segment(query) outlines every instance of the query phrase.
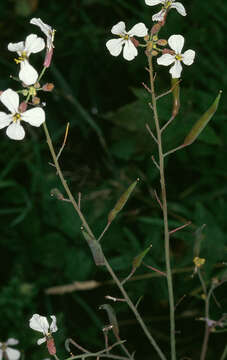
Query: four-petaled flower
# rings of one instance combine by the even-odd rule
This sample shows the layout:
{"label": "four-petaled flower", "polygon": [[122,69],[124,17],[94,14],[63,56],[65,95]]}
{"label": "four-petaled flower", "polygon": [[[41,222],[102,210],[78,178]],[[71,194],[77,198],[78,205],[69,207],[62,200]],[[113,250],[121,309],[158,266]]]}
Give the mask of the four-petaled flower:
{"label": "four-petaled flower", "polygon": [[56,323],[56,317],[53,315],[50,316],[52,320],[51,324],[49,325],[47,318],[38,314],[34,314],[30,320],[29,322],[29,326],[34,330],[41,332],[44,336],[37,341],[38,346],[39,345],[50,339],[51,339],[51,335],[52,333],[57,331],[58,329]]}
{"label": "four-petaled flower", "polygon": [[121,38],[117,39],[112,39],[108,41],[107,40],[106,46],[109,51],[113,56],[117,56],[121,53],[123,45],[124,45],[123,53],[123,57],[127,60],[132,60],[137,56],[138,52],[137,48],[136,47],[133,42],[134,38],[133,39],[134,36],[143,37],[147,35],[148,31],[146,27],[143,23],[139,23],[133,26],[131,30],[127,32],[126,31],[125,23],[121,20],[120,22],[113,26],[111,30],[112,34],[118,35]]}
{"label": "four-petaled flower", "polygon": [[18,360],[20,357],[20,351],[17,350],[10,347],[9,345],[13,346],[18,344],[19,342],[19,341],[13,338],[9,338],[6,342],[0,342],[0,360],[2,360],[2,358],[8,360]]}
{"label": "four-petaled flower", "polygon": [[173,62],[174,64],[170,69],[169,71],[172,76],[172,78],[179,78],[181,74],[182,68],[181,62],[182,62],[186,65],[191,65],[194,61],[195,55],[195,51],[190,49],[190,50],[185,51],[182,55],[181,53],[184,43],[184,37],[181,35],[173,35],[169,37],[168,42],[171,49],[174,50],[175,54],[166,53],[157,59],[157,63],[160,65],[170,66]]}
{"label": "four-petaled flower", "polygon": [[39,27],[41,30],[46,36],[47,37],[46,42],[46,49],[47,47],[46,56],[44,62],[44,66],[47,67],[49,67],[51,62],[53,52],[54,44],[53,46],[55,31],[57,31],[47,24],[46,24],[39,18],[32,18],[30,21],[30,23],[35,25]]}
{"label": "four-petaled flower", "polygon": [[175,2],[175,0],[145,0],[145,3],[150,6],[153,6],[158,4],[162,4],[162,8],[161,11],[153,15],[152,18],[153,21],[158,21],[158,22],[163,20],[165,15],[168,9],[175,8],[180,15],[185,16],[186,16],[186,12],[184,6],[179,2]]}
{"label": "four-petaled flower", "polygon": [[19,111],[19,96],[16,92],[11,89],[7,89],[0,95],[0,100],[6,107],[10,111],[10,115],[4,112],[0,112],[0,129],[7,127],[6,133],[8,137],[14,140],[21,140],[25,137],[25,132],[23,128],[20,123],[24,121],[28,123],[33,126],[38,127],[45,121],[45,114],[44,110],[40,107],[36,107],[23,112]]}
{"label": "four-petaled flower", "polygon": [[34,34],[30,34],[30,35],[26,37],[25,41],[23,41],[16,43],[9,43],[8,46],[8,50],[11,51],[16,52],[19,56],[19,58],[14,60],[18,63],[20,63],[19,79],[26,85],[29,86],[33,84],[37,81],[38,77],[38,73],[37,72],[32,65],[30,65],[28,60],[31,53],[37,53],[43,50],[45,46],[45,43],[43,39]]}

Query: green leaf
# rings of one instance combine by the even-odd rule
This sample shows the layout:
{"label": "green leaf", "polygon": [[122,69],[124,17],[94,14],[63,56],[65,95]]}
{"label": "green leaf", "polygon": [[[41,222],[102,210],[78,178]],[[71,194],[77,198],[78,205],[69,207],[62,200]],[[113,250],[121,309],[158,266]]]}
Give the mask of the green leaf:
{"label": "green leaf", "polygon": [[104,255],[103,254],[102,249],[100,245],[95,238],[90,235],[83,229],[81,229],[82,231],[82,233],[89,246],[91,251],[96,265],[99,266],[105,265]]}
{"label": "green leaf", "polygon": [[153,245],[151,245],[147,248],[137,256],[134,258],[133,263],[133,269],[134,269],[138,268],[141,264],[144,258],[152,246]]}
{"label": "green leaf", "polygon": [[192,128],[188,135],[186,137],[184,141],[183,145],[187,145],[185,146],[192,144],[197,138],[208,123],[211,119],[215,113],[218,107],[222,91],[219,91],[219,93],[212,105],[210,107],[201,117],[195,124]]}
{"label": "green leaf", "polygon": [[101,309],[106,310],[110,324],[113,326],[113,331],[117,338],[119,335],[119,328],[117,320],[115,313],[115,312],[112,306],[108,304],[104,304],[99,307],[99,309]]}
{"label": "green leaf", "polygon": [[139,180],[138,178],[136,181],[132,183],[126,191],[125,191],[117,202],[115,206],[110,212],[108,216],[108,223],[111,223],[119,212],[120,212],[126,203],[132,192],[137,184]]}

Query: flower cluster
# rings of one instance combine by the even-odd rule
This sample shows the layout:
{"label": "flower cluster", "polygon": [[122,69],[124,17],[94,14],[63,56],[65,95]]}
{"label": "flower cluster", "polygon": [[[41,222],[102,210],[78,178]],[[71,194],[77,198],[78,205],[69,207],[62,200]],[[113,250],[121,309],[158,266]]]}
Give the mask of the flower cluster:
{"label": "flower cluster", "polygon": [[[36,106],[39,104],[39,100],[36,96],[38,90],[49,91],[50,86],[44,85],[41,89],[38,81],[40,81],[42,75],[39,75],[36,69],[30,63],[30,58],[31,54],[35,54],[42,51],[46,47],[46,52],[42,74],[46,68],[50,66],[54,47],[53,44],[55,30],[38,18],[34,18],[29,22],[39,27],[46,37],[46,45],[44,39],[34,34],[28,35],[24,41],[8,44],[8,50],[12,52],[16,52],[18,56],[14,61],[20,66],[18,76],[22,84],[23,90],[17,92],[9,88],[0,92],[0,102],[10,111],[7,113],[0,111],[0,129],[6,128],[6,135],[13,140],[22,140],[25,136],[25,132],[23,127],[21,124],[21,120],[33,126],[38,127],[45,121],[45,113],[41,106]],[[22,95],[26,96],[26,100],[21,103],[19,97],[18,93],[22,93]],[[31,96],[32,98],[32,102],[33,108],[26,110]]]}
{"label": "flower cluster", "polygon": [[[108,40],[106,46],[112,56],[117,56],[121,53],[123,46],[123,57],[127,60],[133,60],[138,54],[138,47],[146,47],[146,54],[150,54],[153,56],[157,56],[160,52],[161,56],[156,59],[158,64],[167,66],[172,65],[169,71],[173,79],[174,78],[180,78],[182,70],[182,63],[186,65],[191,65],[194,61],[195,55],[195,51],[190,49],[182,53],[182,51],[184,44],[184,38],[182,35],[178,34],[171,35],[168,40],[169,49],[160,49],[158,45],[162,46],[168,42],[163,39],[158,40],[158,33],[165,22],[165,20],[170,9],[175,8],[177,12],[183,16],[186,16],[186,12],[184,6],[179,2],[175,2],[175,0],[145,0],[145,3],[150,6],[161,4],[163,8],[159,12],[152,16],[152,20],[159,22],[152,27],[149,36],[147,27],[143,23],[139,23],[132,27],[130,31],[126,31],[125,23],[121,21],[112,27],[111,32],[120,38]],[[139,42],[134,36],[144,38],[145,43],[141,44]]]}

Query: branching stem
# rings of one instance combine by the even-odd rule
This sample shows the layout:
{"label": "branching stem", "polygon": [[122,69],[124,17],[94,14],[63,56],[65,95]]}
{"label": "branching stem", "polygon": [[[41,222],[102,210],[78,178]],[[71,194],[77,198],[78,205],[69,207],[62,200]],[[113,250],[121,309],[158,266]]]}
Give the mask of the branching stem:
{"label": "branching stem", "polygon": [[161,194],[162,208],[164,224],[164,232],[165,254],[166,270],[168,290],[169,299],[170,315],[170,329],[171,351],[171,359],[176,360],[175,334],[175,320],[174,303],[174,299],[171,268],[170,261],[170,252],[169,241],[170,239],[168,221],[167,201],[166,192],[165,177],[164,166],[164,157],[162,145],[162,139],[160,126],[157,109],[156,99],[155,92],[153,70],[152,57],[150,54],[148,57],[149,69],[150,81],[150,85],[152,100],[152,105],[155,123],[156,129],[156,135],[158,142],[159,162],[159,166],[161,189]]}

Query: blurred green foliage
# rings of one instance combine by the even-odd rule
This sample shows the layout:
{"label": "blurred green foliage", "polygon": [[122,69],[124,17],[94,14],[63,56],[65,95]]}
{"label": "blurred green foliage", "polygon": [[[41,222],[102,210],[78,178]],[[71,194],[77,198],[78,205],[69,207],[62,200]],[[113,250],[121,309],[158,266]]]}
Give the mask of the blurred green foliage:
{"label": "blurred green foliage", "polygon": [[[45,79],[55,84],[55,90],[41,99],[46,102],[47,122],[57,150],[61,145],[67,122],[70,122],[69,138],[61,158],[62,168],[74,194],[82,193],[82,209],[95,234],[99,235],[106,224],[108,214],[122,193],[139,176],[141,180],[132,197],[106,234],[103,240],[104,251],[114,269],[120,278],[127,276],[131,270],[133,259],[152,243],[152,248],[143,260],[147,264],[164,271],[163,231],[160,209],[155,199],[154,190],[159,191],[159,179],[157,170],[151,160],[151,155],[157,155],[155,144],[145,128],[145,122],[154,128],[151,112],[148,105],[149,95],[140,83],[148,81],[145,56],[139,56],[132,62],[109,56],[104,43],[111,38],[110,28],[122,19],[130,26],[141,21],[150,27],[152,14],[158,9],[145,6],[144,0],[74,0],[69,2],[50,0],[5,0],[0,2],[1,70],[0,89],[17,88],[16,82],[9,78],[9,74],[16,75],[17,69],[13,61],[13,54],[7,51],[7,43],[21,41],[31,32],[40,34],[39,29],[29,24],[30,17],[39,17],[57,30],[53,65]],[[49,165],[50,157],[42,130],[28,127],[26,140],[20,142],[10,141],[1,130],[0,152],[1,226],[0,252],[1,256],[0,276],[1,342],[12,336],[19,339],[21,348],[31,359],[46,358],[47,354],[44,346],[37,348],[36,341],[38,335],[29,329],[28,322],[33,313],[57,315],[59,328],[56,338],[59,357],[68,356],[64,348],[64,340],[70,336],[83,346],[95,350],[103,346],[102,326],[108,321],[104,313],[96,311],[105,302],[104,295],[121,296],[115,286],[108,282],[97,289],[52,296],[45,294],[45,288],[87,280],[108,281],[109,277],[105,269],[95,267],[89,249],[81,234],[79,220],[69,203],[59,201],[49,196],[53,187],[63,191],[53,167]],[[200,255],[205,258],[204,275],[208,283],[212,277],[221,277],[225,270],[223,262],[227,260],[226,222],[227,206],[227,174],[226,149],[227,129],[226,116],[227,110],[226,93],[227,77],[225,52],[227,4],[224,0],[183,1],[189,15],[185,19],[171,9],[167,25],[162,32],[163,39],[172,34],[182,34],[186,39],[185,49],[196,49],[196,60],[193,66],[184,69],[181,85],[181,108],[178,116],[165,132],[164,143],[166,151],[181,144],[193,124],[210,105],[220,89],[224,91],[218,111],[207,128],[193,145],[168,157],[166,163],[168,201],[171,230],[191,220],[191,225],[171,236],[172,263],[175,270],[174,285],[176,303],[186,294],[186,298],[176,308],[179,359],[184,356],[194,359],[198,358],[203,335],[204,322],[195,320],[205,315],[200,284],[193,272],[194,249],[200,246]],[[139,308],[155,337],[169,354],[167,289],[165,279],[155,276],[130,282],[125,286],[134,302],[143,296]],[[117,315],[122,339],[127,339],[130,351],[136,350],[139,359],[156,359],[133,316],[124,303],[112,304]],[[211,317],[216,321],[227,308],[225,284],[214,293],[221,307],[212,298]],[[219,358],[226,343],[225,334],[212,334],[207,360]],[[155,85],[160,93],[169,89],[170,81],[167,68],[159,67]],[[171,110],[171,94],[159,100],[159,113],[162,124],[168,120]],[[151,270],[141,265],[135,275],[154,274]],[[40,69],[42,57],[32,55],[31,61]]]}

